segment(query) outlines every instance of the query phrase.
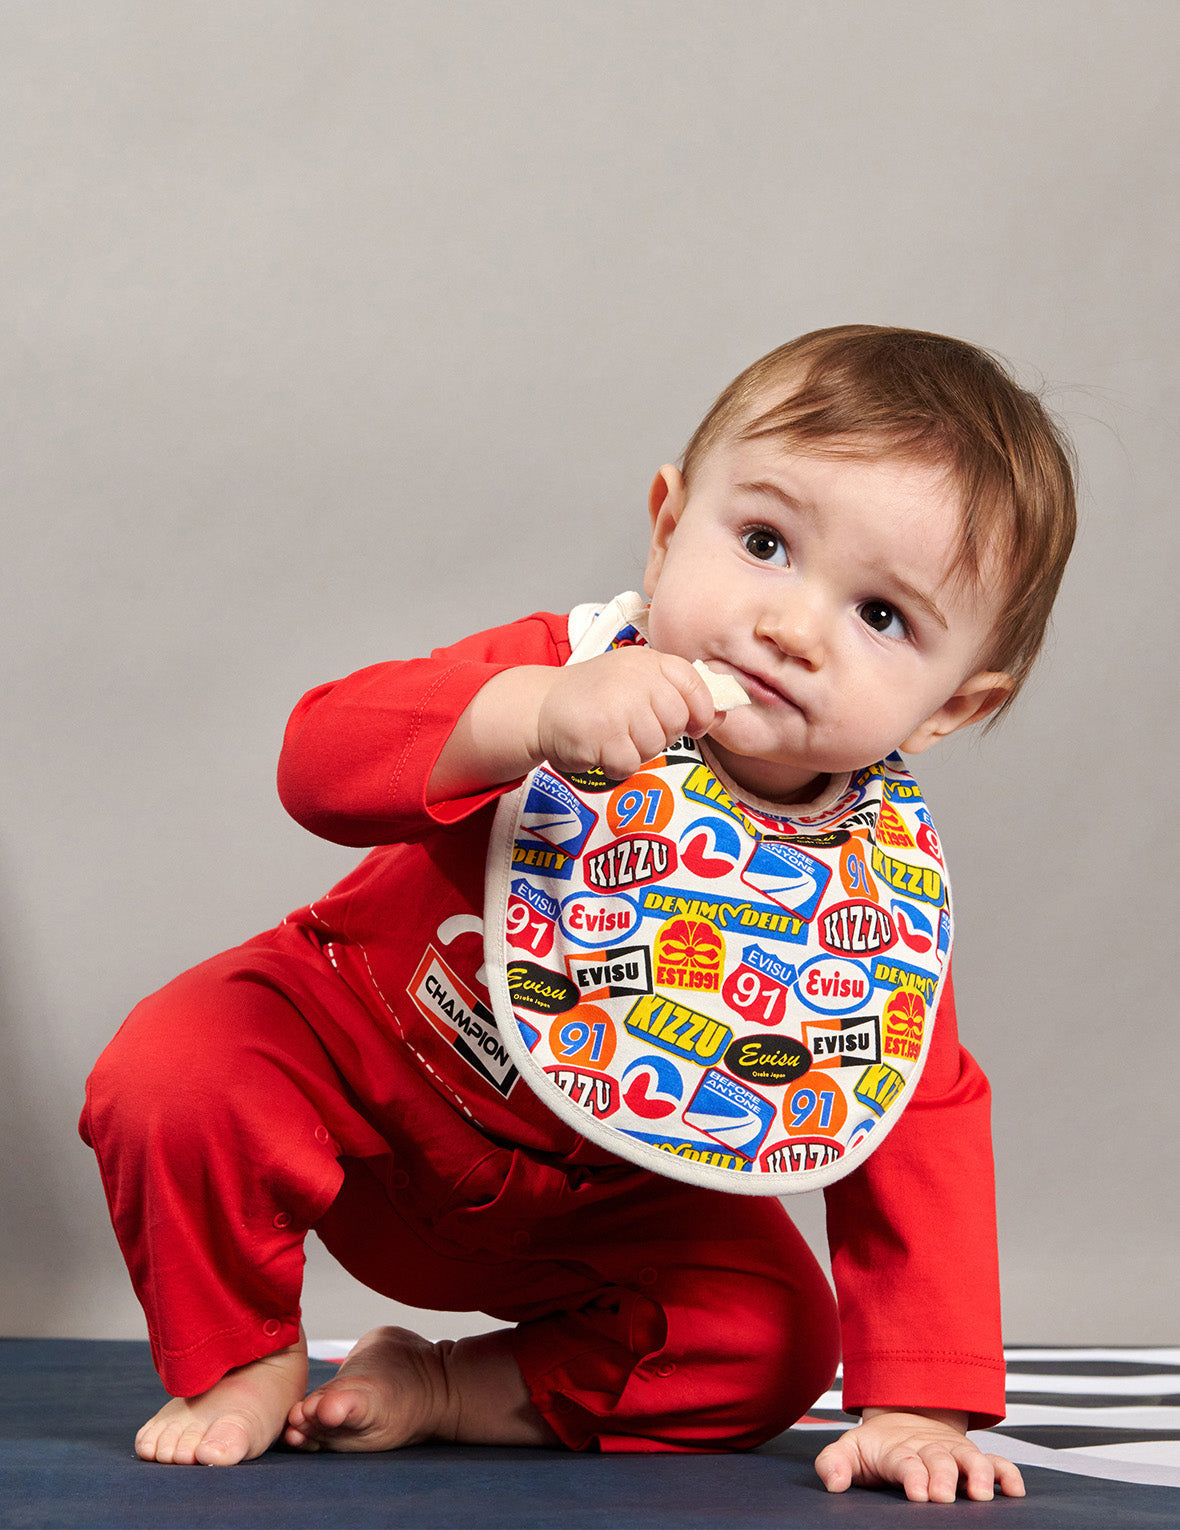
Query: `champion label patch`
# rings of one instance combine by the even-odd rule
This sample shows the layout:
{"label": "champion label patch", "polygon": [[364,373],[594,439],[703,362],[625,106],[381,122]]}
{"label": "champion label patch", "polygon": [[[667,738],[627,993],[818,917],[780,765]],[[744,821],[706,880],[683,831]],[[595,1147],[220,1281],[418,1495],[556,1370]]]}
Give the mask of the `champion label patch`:
{"label": "champion label patch", "polygon": [[518,1079],[517,1070],[499,1032],[493,1014],[449,967],[435,947],[430,945],[409,985],[410,997],[432,1026],[468,1064],[507,1098]]}

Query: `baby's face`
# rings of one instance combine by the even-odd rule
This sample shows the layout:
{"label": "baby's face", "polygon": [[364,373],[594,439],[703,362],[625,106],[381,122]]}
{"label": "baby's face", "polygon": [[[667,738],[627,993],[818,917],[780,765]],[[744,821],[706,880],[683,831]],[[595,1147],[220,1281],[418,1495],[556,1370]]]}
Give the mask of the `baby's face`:
{"label": "baby's face", "polygon": [[960,518],[959,495],[940,468],[898,459],[840,458],[797,454],[774,438],[722,441],[701,461],[688,494],[675,467],[662,469],[652,490],[653,535],[645,583],[651,602],[649,636],[652,646],[736,675],[753,704],[727,713],[709,735],[711,751],[738,786],[772,801],[806,800],[821,776],[862,768],[901,747],[914,752],[997,706],[1011,686],[1007,677],[980,671],[999,607],[999,593],[975,591],[945,577],[953,561]]}

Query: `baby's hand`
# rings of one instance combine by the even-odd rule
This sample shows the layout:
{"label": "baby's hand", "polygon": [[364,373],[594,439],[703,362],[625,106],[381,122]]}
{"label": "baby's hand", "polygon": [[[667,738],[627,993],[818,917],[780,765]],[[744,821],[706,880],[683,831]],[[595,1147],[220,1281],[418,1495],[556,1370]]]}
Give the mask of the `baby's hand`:
{"label": "baby's hand", "polygon": [[616,650],[561,669],[548,687],[538,713],[538,742],[540,755],[561,772],[599,768],[612,779],[623,780],[685,733],[700,737],[719,716],[705,681],[686,659],[638,646]]}
{"label": "baby's hand", "polygon": [[896,1484],[904,1488],[908,1499],[917,1502],[953,1502],[961,1479],[968,1499],[992,1500],[996,1483],[1006,1496],[1023,1497],[1025,1490],[1019,1469],[1000,1456],[984,1455],[954,1422],[965,1416],[902,1410],[866,1409],[864,1421],[820,1452],[815,1469],[829,1492],[842,1492],[853,1484],[867,1487]]}

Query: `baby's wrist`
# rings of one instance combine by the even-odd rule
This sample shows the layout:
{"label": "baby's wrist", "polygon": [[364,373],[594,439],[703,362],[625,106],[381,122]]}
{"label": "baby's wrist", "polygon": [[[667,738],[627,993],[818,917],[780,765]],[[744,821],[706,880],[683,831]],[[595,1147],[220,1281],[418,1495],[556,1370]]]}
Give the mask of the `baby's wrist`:
{"label": "baby's wrist", "polygon": [[970,1416],[965,1412],[954,1410],[898,1405],[866,1405],[861,1411],[862,1424],[885,1414],[900,1415],[907,1415],[947,1425],[960,1433],[966,1434]]}
{"label": "baby's wrist", "polygon": [[506,754],[505,764],[510,763],[509,776],[523,775],[543,762],[547,756],[543,741],[542,714],[546,698],[563,672],[559,667],[526,665],[503,671],[486,691],[483,701],[487,726],[485,737],[496,739]]}
{"label": "baby's wrist", "polygon": [[517,779],[539,764],[544,757],[540,742],[540,709],[558,670],[545,666],[518,666],[500,671],[478,690],[457,721],[436,762],[428,787],[427,802],[462,796]]}

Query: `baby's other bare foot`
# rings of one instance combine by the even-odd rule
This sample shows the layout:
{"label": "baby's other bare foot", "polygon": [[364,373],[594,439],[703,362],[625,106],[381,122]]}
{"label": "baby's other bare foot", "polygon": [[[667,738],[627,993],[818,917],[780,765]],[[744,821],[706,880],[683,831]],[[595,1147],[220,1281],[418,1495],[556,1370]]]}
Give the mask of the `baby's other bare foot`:
{"label": "baby's other bare foot", "polygon": [[440,1348],[407,1329],[383,1326],[364,1335],[342,1363],[337,1375],[291,1408],[284,1437],[288,1444],[302,1449],[353,1452],[388,1450],[442,1435],[447,1438],[451,1402]]}
{"label": "baby's other bare foot", "polygon": [[295,1345],[229,1372],[207,1391],[191,1398],[174,1398],[140,1429],[135,1442],[136,1454],[143,1459],[169,1464],[227,1466],[261,1455],[279,1435],[292,1405],[306,1389],[308,1370],[306,1342],[302,1335]]}

